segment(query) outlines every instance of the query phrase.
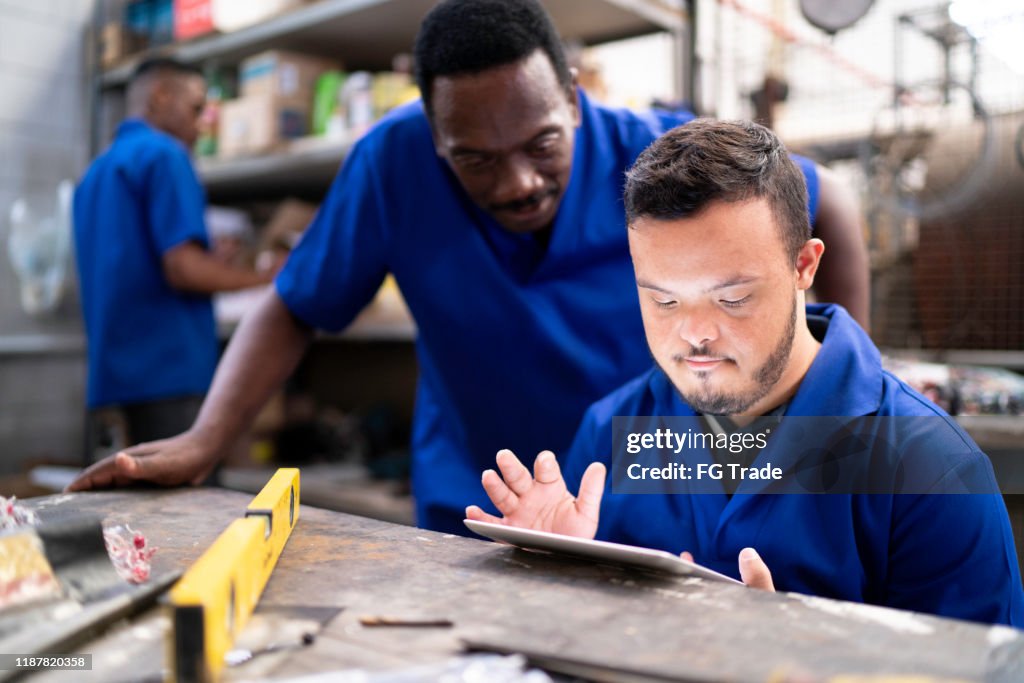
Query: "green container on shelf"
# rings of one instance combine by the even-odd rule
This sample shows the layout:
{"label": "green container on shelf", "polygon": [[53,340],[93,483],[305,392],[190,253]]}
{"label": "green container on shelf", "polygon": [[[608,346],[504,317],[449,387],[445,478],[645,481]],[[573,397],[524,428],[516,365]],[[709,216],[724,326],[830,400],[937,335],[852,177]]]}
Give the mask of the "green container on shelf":
{"label": "green container on shelf", "polygon": [[323,72],[317,79],[314,92],[312,118],[312,134],[321,136],[327,132],[332,116],[337,112],[339,104],[339,94],[346,77],[345,73],[337,70]]}
{"label": "green container on shelf", "polygon": [[214,67],[205,71],[204,75],[207,82],[207,94],[205,106],[199,120],[199,136],[194,147],[195,155],[201,157],[211,157],[216,156],[221,104],[226,99],[225,76],[222,69]]}

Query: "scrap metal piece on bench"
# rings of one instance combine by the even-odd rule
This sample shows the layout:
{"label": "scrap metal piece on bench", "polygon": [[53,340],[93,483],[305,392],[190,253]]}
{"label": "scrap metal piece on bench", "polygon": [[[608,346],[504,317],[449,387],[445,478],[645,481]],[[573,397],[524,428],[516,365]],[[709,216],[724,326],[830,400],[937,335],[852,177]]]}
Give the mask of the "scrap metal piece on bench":
{"label": "scrap metal piece on bench", "polygon": [[225,655],[254,610],[282,551],[299,517],[299,470],[281,468],[248,506],[244,518],[235,520],[191,567],[169,595],[168,606],[172,627],[169,640],[168,655],[172,664],[169,681],[215,681],[225,663]]}
{"label": "scrap metal piece on bench", "polygon": [[34,529],[43,543],[48,560],[69,597],[84,603],[106,598],[126,590],[125,582],[117,573],[111,561],[106,547],[101,519],[97,516],[86,516],[82,518],[58,520],[41,524]]}
{"label": "scrap metal piece on bench", "polygon": [[[112,564],[105,545],[101,518],[97,515],[82,515],[72,518],[43,521],[36,526],[17,529],[0,536],[0,555],[11,563],[1,573],[0,583],[27,583],[32,590],[23,595],[25,601],[0,611],[0,651],[31,656],[64,653],[101,632],[112,623],[132,615],[149,605],[180,576],[180,572],[165,573],[140,586],[133,586],[120,577]],[[0,682],[19,676],[18,670],[0,670]]]}

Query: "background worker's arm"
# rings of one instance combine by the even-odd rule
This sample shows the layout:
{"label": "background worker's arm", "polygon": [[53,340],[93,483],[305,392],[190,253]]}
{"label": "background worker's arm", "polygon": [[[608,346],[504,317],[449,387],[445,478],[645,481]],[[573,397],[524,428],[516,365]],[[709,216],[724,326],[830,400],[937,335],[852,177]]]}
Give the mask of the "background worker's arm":
{"label": "background worker's arm", "polygon": [[75,491],[126,485],[136,481],[148,481],[163,485],[197,484],[206,478],[229,447],[245,430],[268,399],[294,370],[310,342],[311,331],[291,314],[275,291],[266,293],[256,308],[243,319],[218,367],[211,389],[192,428],[177,437],[139,445],[104,459],[83,471],[67,489]]}
{"label": "background worker's arm", "polygon": [[168,283],[176,290],[205,294],[242,289],[267,284],[273,280],[273,272],[260,273],[256,271],[229,266],[220,261],[195,242],[187,241],[169,249],[162,255],[162,266],[164,275]]}
{"label": "background worker's arm", "polygon": [[853,192],[831,171],[818,165],[817,170],[819,182],[819,201],[814,224],[814,236],[823,240],[826,248],[815,278],[814,290],[819,301],[837,303],[845,307],[858,323],[866,330],[870,330],[870,270],[868,252],[862,232],[859,206]]}

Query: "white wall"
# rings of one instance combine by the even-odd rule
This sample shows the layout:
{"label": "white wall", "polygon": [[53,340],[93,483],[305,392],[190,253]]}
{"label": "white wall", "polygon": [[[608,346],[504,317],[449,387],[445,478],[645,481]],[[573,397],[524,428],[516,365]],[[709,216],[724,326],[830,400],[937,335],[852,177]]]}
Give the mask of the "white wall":
{"label": "white wall", "polygon": [[658,33],[589,47],[586,52],[587,63],[600,71],[606,91],[603,101],[608,105],[639,109],[648,109],[654,99],[671,102],[679,99],[681,47],[675,38],[669,33]]}
{"label": "white wall", "polygon": [[[18,471],[25,461],[37,459],[73,459],[79,457],[82,442],[84,370],[78,302],[72,290],[57,313],[39,318],[26,315],[19,306],[18,283],[7,255],[8,213],[16,197],[26,197],[36,204],[49,203],[60,179],[77,179],[87,161],[89,120],[85,62],[86,29],[91,19],[93,0],[0,0],[0,473]],[[60,344],[65,350],[60,352],[31,351],[34,340]],[[74,270],[69,270],[69,280],[74,281]],[[25,352],[11,353],[21,347]]]}

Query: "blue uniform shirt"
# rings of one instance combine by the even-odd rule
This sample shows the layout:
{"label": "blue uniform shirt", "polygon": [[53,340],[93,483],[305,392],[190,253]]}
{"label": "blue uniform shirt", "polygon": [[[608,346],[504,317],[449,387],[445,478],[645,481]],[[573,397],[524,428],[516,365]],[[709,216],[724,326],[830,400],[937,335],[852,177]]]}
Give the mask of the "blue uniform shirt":
{"label": "blue uniform shirt", "polygon": [[[580,93],[582,123],[576,137],[571,178],[559,208],[547,250],[538,248],[532,236],[509,233],[470,200],[446,163],[437,156],[426,117],[419,101],[394,110],[352,149],[316,217],[276,280],[277,291],[293,314],[313,327],[342,330],[371,299],[388,271],[393,273],[418,326],[417,352],[420,372],[413,429],[413,484],[420,526],[465,534],[461,521],[467,503],[491,509],[479,479],[500,448],[511,448],[528,462],[542,449],[567,447],[587,405],[649,366],[629,252],[622,200],[624,173],[641,151],[666,129],[687,119],[634,113],[593,105]],[[817,190],[813,166],[802,161],[811,189]]]}
{"label": "blue uniform shirt", "polygon": [[208,389],[217,362],[218,350],[212,304],[208,296],[188,294],[173,289],[163,276],[162,255],[170,249],[189,240],[208,246],[203,213],[206,200],[184,145],[138,118],[123,121],[111,146],[92,163],[75,192],[73,212],[76,255],[88,347],[88,379],[87,402],[90,407],[135,402],[203,393]]}
{"label": "blue uniform shirt", "polygon": [[[744,480],[736,494],[612,494],[610,476],[601,508],[598,538],[674,552],[690,551],[697,562],[738,579],[737,557],[742,547],[754,547],[772,572],[776,589],[895,607],[978,621],[1024,626],[1024,597],[1009,520],[986,456],[950,417],[882,367],[879,353],[869,338],[841,307],[834,305],[808,305],[808,316],[823,316],[826,329],[821,348],[786,411],[786,416],[929,416],[927,432],[908,439],[923,453],[903,453],[908,457],[923,456],[936,472],[929,494],[872,495],[826,494],[755,494],[759,484]],[[613,416],[694,416],[661,369],[653,368],[593,405],[586,413],[573,446],[562,461],[569,489],[576,492],[583,471],[593,460],[611,464]],[[758,467],[767,459],[786,468],[785,454],[767,455],[775,435],[753,464]],[[957,494],[964,480],[989,493]]]}

